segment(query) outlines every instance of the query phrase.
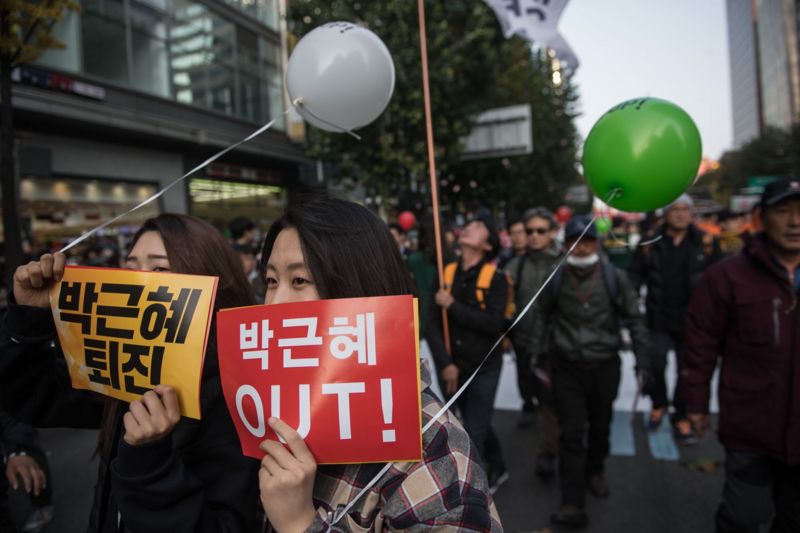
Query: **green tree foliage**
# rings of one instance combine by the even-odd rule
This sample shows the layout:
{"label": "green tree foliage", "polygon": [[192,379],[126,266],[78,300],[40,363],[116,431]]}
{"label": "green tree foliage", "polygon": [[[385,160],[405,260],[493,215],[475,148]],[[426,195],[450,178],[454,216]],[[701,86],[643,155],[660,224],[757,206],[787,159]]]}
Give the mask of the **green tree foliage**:
{"label": "green tree foliage", "polygon": [[[432,113],[437,165],[444,204],[459,208],[468,203],[527,205],[536,203],[536,190],[543,189],[555,198],[564,186],[575,179],[575,130],[572,124],[574,91],[567,81],[554,87],[551,60],[543,55],[533,58],[529,45],[519,38],[505,40],[493,12],[483,2],[471,0],[449,0],[445,2],[426,2],[426,16]],[[309,127],[307,136],[309,156],[338,164],[340,174],[361,180],[370,194],[378,194],[385,198],[399,198],[397,209],[411,209],[421,212],[429,202],[427,156],[418,24],[417,3],[409,0],[388,0],[377,2],[294,0],[290,5],[289,17],[295,34],[300,37],[318,25],[335,20],[353,21],[369,28],[383,39],[393,56],[396,72],[395,92],[386,112],[373,124],[359,131],[363,139],[358,141],[346,135],[332,134]],[[485,109],[531,102],[533,111],[535,153],[531,156],[463,162],[461,139],[469,134],[474,118]],[[520,200],[520,194],[527,194],[530,200]]]}
{"label": "green tree foliage", "polygon": [[78,10],[80,6],[75,0],[46,0],[42,1],[26,0],[2,0],[0,7],[0,19],[3,23],[3,31],[0,35],[0,54],[8,60],[12,68],[35,60],[46,50],[50,48],[64,48],[64,44],[55,39],[51,31],[54,24],[62,19],[67,10]]}
{"label": "green tree foliage", "polygon": [[720,160],[720,165],[716,170],[706,174],[699,180],[700,184],[706,185],[714,199],[723,204],[727,204],[732,194],[736,194],[739,189],[747,186],[747,178],[753,176],[800,176],[800,124],[796,124],[789,130],[766,128],[761,136],[744,145],[740,149],[725,152]]}
{"label": "green tree foliage", "polygon": [[[516,37],[502,43],[500,58],[500,71],[487,106],[492,107],[520,104],[531,105],[534,150],[527,155],[464,162],[456,168],[448,185],[448,196],[467,206],[481,202],[496,206],[504,205],[508,213],[520,213],[533,205],[544,205],[553,208],[563,203],[566,188],[582,181],[577,169],[577,147],[580,142],[575,125],[577,94],[570,80],[558,69],[551,55],[544,51],[532,54],[528,42]],[[451,192],[458,184],[458,193]]]}

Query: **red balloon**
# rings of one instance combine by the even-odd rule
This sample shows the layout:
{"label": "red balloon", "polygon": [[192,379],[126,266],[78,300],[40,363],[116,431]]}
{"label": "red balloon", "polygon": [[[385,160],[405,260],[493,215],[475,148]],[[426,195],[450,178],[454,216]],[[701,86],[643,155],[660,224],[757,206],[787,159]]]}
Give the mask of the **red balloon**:
{"label": "red balloon", "polygon": [[409,211],[405,211],[399,214],[398,220],[398,224],[406,231],[407,231],[414,227],[416,223],[416,219],[414,214]]}
{"label": "red balloon", "polygon": [[556,209],[555,213],[555,217],[558,223],[565,223],[571,218],[572,214],[572,210],[567,206],[561,206]]}

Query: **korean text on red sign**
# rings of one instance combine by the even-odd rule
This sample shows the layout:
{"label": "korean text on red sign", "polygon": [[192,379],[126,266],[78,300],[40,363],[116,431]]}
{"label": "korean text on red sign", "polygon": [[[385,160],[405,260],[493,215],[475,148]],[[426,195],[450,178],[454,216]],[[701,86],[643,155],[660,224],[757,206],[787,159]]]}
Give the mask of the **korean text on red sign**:
{"label": "korean text on red sign", "polygon": [[220,311],[217,320],[220,366],[224,394],[246,455],[261,458],[263,453],[258,446],[263,440],[278,438],[266,423],[270,416],[280,418],[298,431],[320,464],[413,461],[421,459],[421,424],[418,337],[416,302],[411,296],[345,299],[258,306]]}

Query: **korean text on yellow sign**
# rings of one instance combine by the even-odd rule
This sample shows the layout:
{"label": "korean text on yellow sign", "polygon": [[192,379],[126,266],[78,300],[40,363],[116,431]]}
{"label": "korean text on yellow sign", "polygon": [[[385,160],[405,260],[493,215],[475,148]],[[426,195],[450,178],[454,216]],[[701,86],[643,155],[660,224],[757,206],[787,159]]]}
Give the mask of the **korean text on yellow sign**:
{"label": "korean text on yellow sign", "polygon": [[93,391],[125,401],[135,400],[159,384],[170,385],[177,390],[183,416],[200,419],[199,391],[206,344],[217,283],[217,277],[80,267],[67,267],[62,281],[56,284],[50,294],[51,306],[61,346],[67,361],[73,387]]}

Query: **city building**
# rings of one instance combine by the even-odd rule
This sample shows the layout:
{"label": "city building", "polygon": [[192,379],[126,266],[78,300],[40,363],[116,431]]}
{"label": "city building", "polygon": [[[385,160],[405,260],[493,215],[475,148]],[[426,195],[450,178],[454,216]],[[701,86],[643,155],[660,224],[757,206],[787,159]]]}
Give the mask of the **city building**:
{"label": "city building", "polygon": [[81,12],[72,12],[54,28],[56,36],[66,47],[49,50],[34,63],[14,71],[13,100],[23,225],[36,241],[68,239],[128,210],[227,147],[244,138],[274,118],[274,127],[178,184],[154,202],[123,218],[106,232],[123,240],[148,216],[165,211],[195,214],[223,228],[235,216],[250,216],[264,229],[280,212],[291,189],[297,185],[301,167],[307,163],[301,148],[286,135],[283,65],[285,58],[285,28],[281,28],[281,0],[81,0]]}
{"label": "city building", "polygon": [[800,38],[800,0],[727,0],[727,10],[734,136],[734,145],[739,147],[758,136],[764,127],[788,128],[791,124],[800,120]]}

